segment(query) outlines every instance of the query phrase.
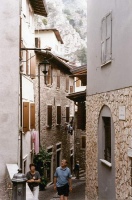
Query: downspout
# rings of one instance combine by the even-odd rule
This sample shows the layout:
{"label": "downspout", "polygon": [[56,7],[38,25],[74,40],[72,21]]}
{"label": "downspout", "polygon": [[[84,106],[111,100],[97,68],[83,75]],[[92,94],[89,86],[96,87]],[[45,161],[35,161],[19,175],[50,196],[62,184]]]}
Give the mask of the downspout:
{"label": "downspout", "polygon": [[23,130],[22,129],[22,69],[23,65],[21,63],[22,59],[21,54],[21,47],[22,31],[22,20],[21,16],[22,4],[22,0],[20,0],[20,6],[19,10],[20,22],[19,37],[19,64],[20,62],[19,66],[20,82],[20,131],[19,129],[20,137],[20,169],[22,169],[22,162],[23,152],[22,137]]}
{"label": "downspout", "polygon": [[39,139],[39,149],[40,147],[40,65],[38,65],[38,103],[39,101],[38,110],[38,125]]}

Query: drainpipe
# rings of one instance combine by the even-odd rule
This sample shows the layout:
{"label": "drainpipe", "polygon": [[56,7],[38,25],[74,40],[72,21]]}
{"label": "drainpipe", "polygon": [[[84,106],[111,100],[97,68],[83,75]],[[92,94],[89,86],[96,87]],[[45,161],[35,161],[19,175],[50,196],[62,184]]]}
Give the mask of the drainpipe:
{"label": "drainpipe", "polygon": [[22,170],[22,162],[23,152],[22,137],[23,130],[22,129],[22,69],[23,65],[21,63],[22,58],[21,55],[21,47],[22,31],[22,20],[21,16],[22,4],[22,0],[20,0],[19,4],[20,3],[19,7],[20,5],[19,10],[20,21],[19,36],[19,55],[20,63],[19,67],[20,81],[20,127],[21,127],[19,131],[20,135],[20,167]]}
{"label": "drainpipe", "polygon": [[39,101],[38,110],[38,124],[39,138],[39,149],[40,147],[40,65],[38,65],[38,103]]}

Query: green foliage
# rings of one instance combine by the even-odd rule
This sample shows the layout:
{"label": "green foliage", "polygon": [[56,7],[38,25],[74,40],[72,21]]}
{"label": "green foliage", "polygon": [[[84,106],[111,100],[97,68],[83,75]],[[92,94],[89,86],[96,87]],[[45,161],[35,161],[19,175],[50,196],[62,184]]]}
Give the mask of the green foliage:
{"label": "green foliage", "polygon": [[47,21],[44,17],[42,20],[42,21],[44,25],[47,25]]}
{"label": "green foliage", "polygon": [[45,148],[43,147],[41,147],[40,152],[34,156],[34,163],[36,166],[36,170],[39,171],[41,177],[41,181],[40,185],[42,185],[46,186],[47,182],[47,180],[44,175],[44,170],[47,169],[47,162],[50,162],[51,160],[51,154],[47,152]]}

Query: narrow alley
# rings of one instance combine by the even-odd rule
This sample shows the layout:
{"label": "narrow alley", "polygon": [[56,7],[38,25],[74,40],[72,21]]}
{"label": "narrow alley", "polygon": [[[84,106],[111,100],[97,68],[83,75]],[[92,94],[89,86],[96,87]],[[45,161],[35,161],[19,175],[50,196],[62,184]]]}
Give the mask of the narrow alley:
{"label": "narrow alley", "polygon": [[[68,200],[84,200],[85,198],[85,180],[80,180],[74,179],[73,182],[73,191],[70,193],[69,198]],[[39,200],[59,200],[59,198],[56,194],[56,193],[53,188],[53,184],[51,185],[48,187],[47,187],[45,191],[40,191],[40,193]]]}

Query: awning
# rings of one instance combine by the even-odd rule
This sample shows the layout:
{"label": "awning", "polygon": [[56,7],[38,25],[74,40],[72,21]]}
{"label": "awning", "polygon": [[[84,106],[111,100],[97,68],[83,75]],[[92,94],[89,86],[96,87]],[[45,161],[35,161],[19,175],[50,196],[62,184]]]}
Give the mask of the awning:
{"label": "awning", "polygon": [[34,12],[35,14],[47,17],[47,10],[45,0],[29,0],[29,1],[31,5],[34,10]]}
{"label": "awning", "polygon": [[82,102],[86,101],[86,90],[84,91],[72,93],[66,96],[66,97],[75,102]]}

